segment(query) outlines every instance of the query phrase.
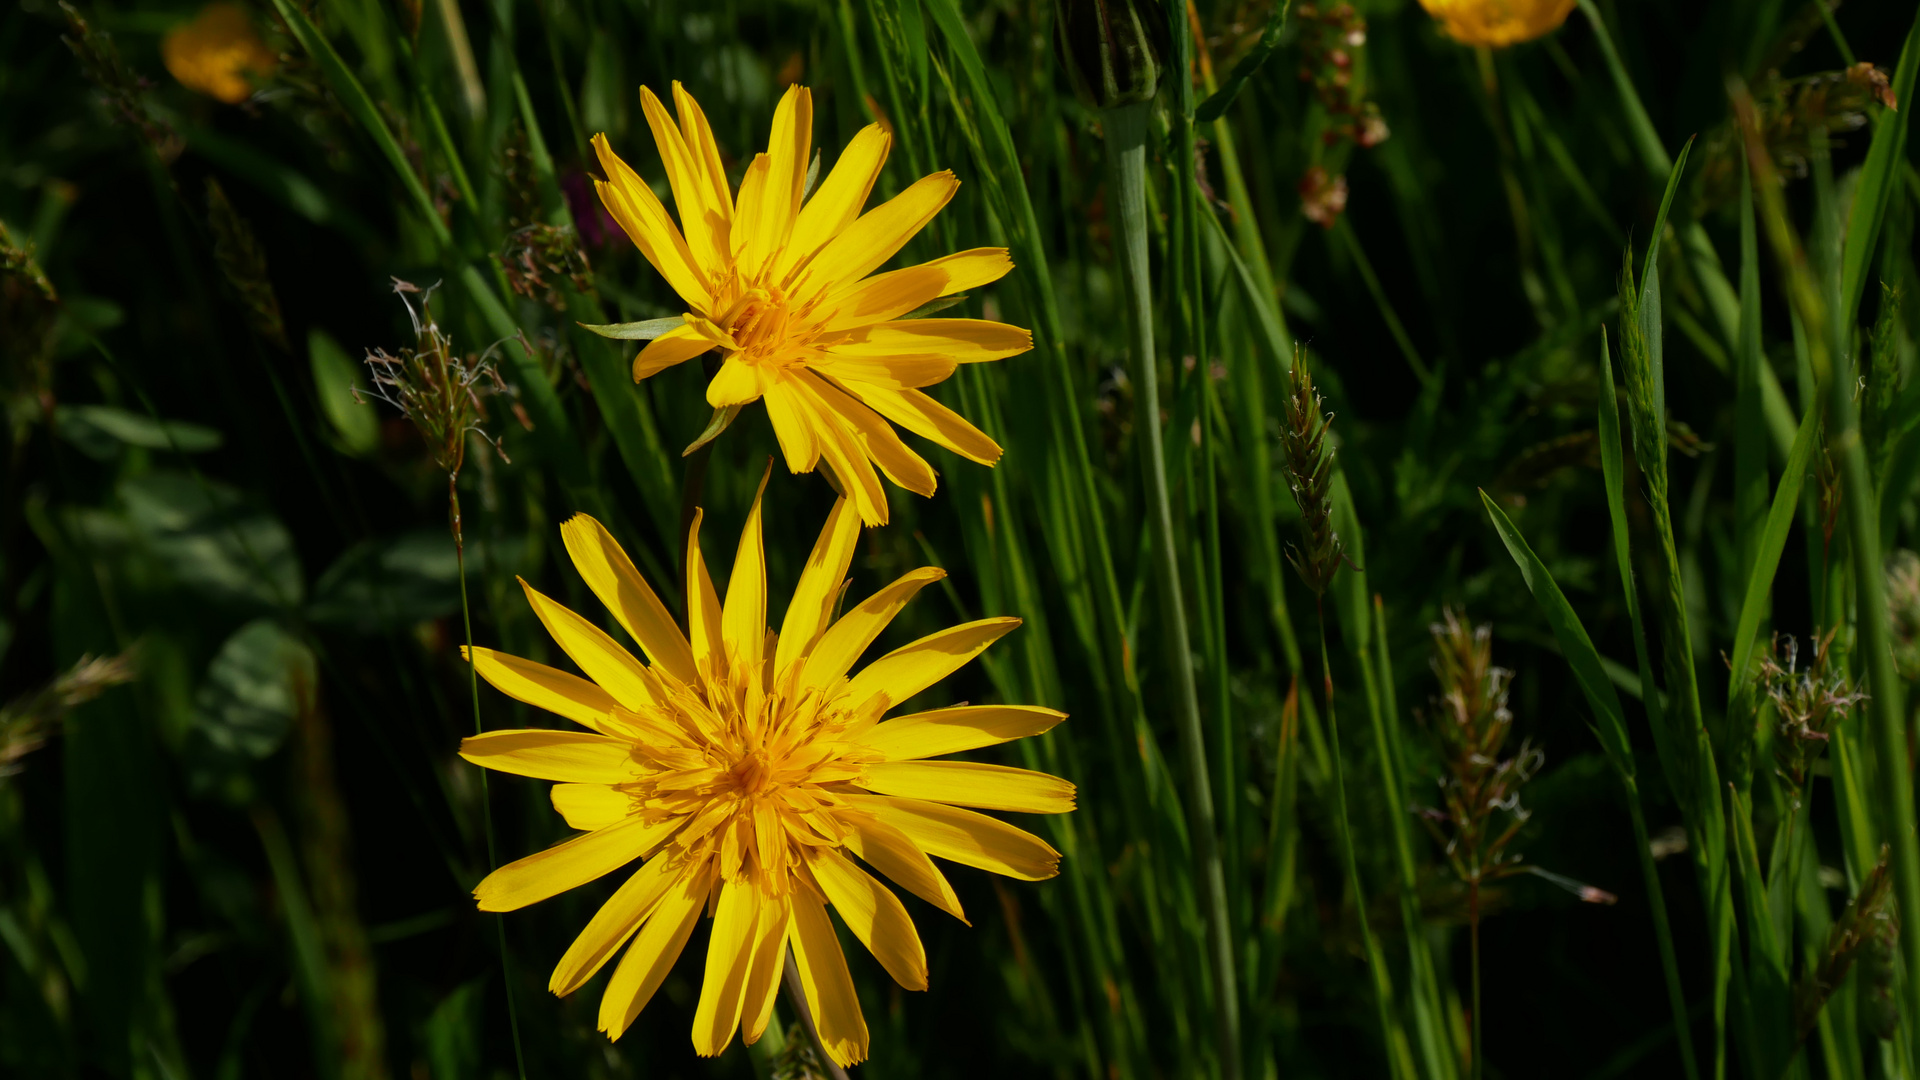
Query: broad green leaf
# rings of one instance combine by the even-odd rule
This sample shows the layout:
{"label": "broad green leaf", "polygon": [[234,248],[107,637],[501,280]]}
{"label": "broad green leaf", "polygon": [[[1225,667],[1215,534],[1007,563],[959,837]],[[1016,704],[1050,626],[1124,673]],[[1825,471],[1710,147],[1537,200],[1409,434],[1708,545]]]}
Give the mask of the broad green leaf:
{"label": "broad green leaf", "polygon": [[374,408],[361,398],[369,388],[362,365],[355,363],[342,347],[321,329],[313,328],[308,335],[309,361],[316,397],[341,449],[355,456],[370,455],[378,446],[379,418]]}
{"label": "broad green leaf", "polygon": [[111,460],[122,445],[185,454],[200,453],[216,449],[224,443],[221,433],[215,429],[183,421],[158,419],[109,405],[61,405],[55,409],[55,424],[61,436],[88,455],[100,460]]}
{"label": "broad green leaf", "polygon": [[272,619],[257,619],[243,626],[226,640],[212,661],[195,699],[195,730],[219,751],[241,758],[262,759],[274,753],[315,688],[315,660],[309,648]]}
{"label": "broad green leaf", "polygon": [[171,471],[160,471],[125,480],[118,491],[132,532],[148,544],[162,571],[199,600],[253,608],[291,609],[303,599],[304,579],[290,532],[277,518],[253,506],[234,489],[204,478]]}

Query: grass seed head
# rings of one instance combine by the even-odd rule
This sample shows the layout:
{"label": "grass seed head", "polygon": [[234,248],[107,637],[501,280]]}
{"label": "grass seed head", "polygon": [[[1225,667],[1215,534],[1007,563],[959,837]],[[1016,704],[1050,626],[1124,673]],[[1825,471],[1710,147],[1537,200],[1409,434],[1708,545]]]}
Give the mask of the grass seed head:
{"label": "grass seed head", "polygon": [[[425,290],[396,278],[393,287],[407,308],[417,344],[392,354],[383,349],[372,350],[366,357],[372,383],[371,396],[396,408],[419,431],[437,467],[453,479],[463,467],[468,434],[475,435],[506,457],[499,444],[482,426],[487,417],[482,399],[486,396],[511,393],[488,354],[464,355],[455,352],[451,338],[435,322],[430,307],[432,288]],[[418,308],[409,297],[420,296]]]}
{"label": "grass seed head", "polygon": [[1306,585],[1317,596],[1323,595],[1344,558],[1342,544],[1332,525],[1333,502],[1331,492],[1333,451],[1326,441],[1332,417],[1323,413],[1321,397],[1315,388],[1303,351],[1298,349],[1290,373],[1290,388],[1285,408],[1286,415],[1281,436],[1287,480],[1302,513],[1302,544],[1289,549],[1288,556]]}
{"label": "grass seed head", "polygon": [[1816,639],[1813,660],[1804,670],[1798,666],[1799,643],[1790,636],[1775,634],[1766,655],[1762,656],[1757,673],[1758,689],[1774,706],[1778,725],[1773,749],[1780,772],[1797,789],[1803,789],[1808,769],[1829,740],[1834,727],[1868,697],[1849,680],[1843,664],[1834,663],[1832,645],[1837,628]]}
{"label": "grass seed head", "polygon": [[1902,678],[1910,681],[1920,678],[1920,555],[1904,548],[1895,550],[1889,557],[1886,575],[1886,593],[1891,619],[1894,660]]}
{"label": "grass seed head", "polygon": [[[1513,673],[1491,663],[1491,626],[1472,624],[1450,607],[1430,629],[1435,644],[1431,664],[1441,689],[1423,716],[1441,751],[1444,772],[1439,782],[1442,806],[1422,810],[1422,819],[1441,846],[1456,875],[1468,885],[1518,872],[1518,859],[1506,849],[1531,814],[1519,803],[1520,788],[1538,772],[1545,756],[1525,741],[1512,757],[1501,757],[1513,726],[1508,695]],[[1503,828],[1496,819],[1502,814],[1507,819]]]}

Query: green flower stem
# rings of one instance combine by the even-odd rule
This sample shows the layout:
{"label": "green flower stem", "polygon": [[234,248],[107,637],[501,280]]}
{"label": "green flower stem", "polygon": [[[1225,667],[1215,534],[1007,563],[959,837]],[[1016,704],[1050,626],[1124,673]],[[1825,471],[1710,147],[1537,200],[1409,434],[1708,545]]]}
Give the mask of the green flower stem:
{"label": "green flower stem", "polygon": [[1167,626],[1168,652],[1175,677],[1179,730],[1188,772],[1187,806],[1200,877],[1207,933],[1221,1076],[1227,1080],[1240,1078],[1239,1002],[1224,871],[1218,846],[1215,813],[1182,589],[1165,462],[1154,343],[1152,286],[1149,267],[1145,172],[1147,111],[1145,104],[1128,104],[1103,113],[1109,184],[1129,321],[1130,348],[1135,384],[1135,410],[1144,447],[1154,569]]}
{"label": "green flower stem", "polygon": [[[448,474],[450,526],[455,544],[469,672],[469,685],[475,735],[483,733],[468,592],[460,507],[457,491],[457,474]],[[504,929],[504,916],[496,914],[493,918],[501,962],[502,976],[519,1079],[526,1080],[525,1058],[518,1022],[509,954]],[[481,800],[488,867],[498,866],[494,825],[492,820],[487,770],[480,771]]]}

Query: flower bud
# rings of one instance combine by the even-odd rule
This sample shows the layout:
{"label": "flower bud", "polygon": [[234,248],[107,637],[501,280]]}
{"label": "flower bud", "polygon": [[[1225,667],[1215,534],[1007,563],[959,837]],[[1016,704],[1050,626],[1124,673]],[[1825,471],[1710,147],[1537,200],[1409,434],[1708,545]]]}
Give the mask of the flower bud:
{"label": "flower bud", "polygon": [[1077,97],[1088,107],[1102,110],[1122,105],[1149,101],[1157,93],[1170,49],[1165,12],[1158,0],[1057,0],[1056,45]]}

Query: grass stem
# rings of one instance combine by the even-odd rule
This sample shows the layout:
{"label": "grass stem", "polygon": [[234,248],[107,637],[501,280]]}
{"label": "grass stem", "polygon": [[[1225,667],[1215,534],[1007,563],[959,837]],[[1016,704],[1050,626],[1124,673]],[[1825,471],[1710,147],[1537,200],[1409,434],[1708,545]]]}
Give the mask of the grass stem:
{"label": "grass stem", "polygon": [[1146,105],[1135,103],[1108,110],[1103,114],[1108,175],[1129,320],[1130,348],[1136,386],[1135,405],[1143,447],[1154,567],[1167,628],[1167,647],[1176,681],[1176,705],[1181,742],[1188,770],[1187,805],[1199,873],[1214,996],[1220,1075],[1228,1080],[1239,1079],[1239,1003],[1224,870],[1217,840],[1215,813],[1182,589],[1164,452],[1153,329],[1153,293],[1148,258],[1148,223],[1146,201]]}

